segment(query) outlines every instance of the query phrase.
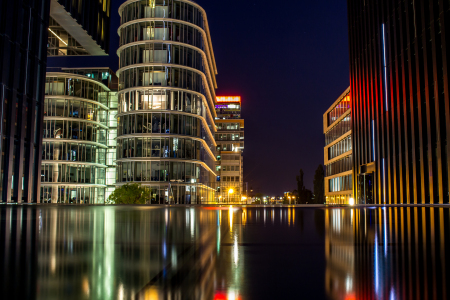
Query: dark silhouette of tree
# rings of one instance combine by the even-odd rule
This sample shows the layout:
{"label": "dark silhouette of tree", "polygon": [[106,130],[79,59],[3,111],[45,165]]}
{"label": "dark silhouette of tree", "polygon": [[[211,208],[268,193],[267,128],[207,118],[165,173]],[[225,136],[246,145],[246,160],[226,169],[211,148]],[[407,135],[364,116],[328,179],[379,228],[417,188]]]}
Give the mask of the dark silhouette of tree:
{"label": "dark silhouette of tree", "polygon": [[323,204],[325,201],[325,195],[324,174],[324,167],[320,164],[315,172],[314,181],[314,203],[319,204]]}
{"label": "dark silhouette of tree", "polygon": [[305,203],[309,204],[313,204],[314,203],[313,199],[314,200],[312,191],[308,189],[305,189],[303,193],[304,193],[304,195]]}
{"label": "dark silhouette of tree", "polygon": [[302,169],[300,169],[300,175],[296,177],[297,183],[298,201],[299,204],[306,204],[307,201],[306,198],[304,182],[303,176],[304,178],[304,173]]}

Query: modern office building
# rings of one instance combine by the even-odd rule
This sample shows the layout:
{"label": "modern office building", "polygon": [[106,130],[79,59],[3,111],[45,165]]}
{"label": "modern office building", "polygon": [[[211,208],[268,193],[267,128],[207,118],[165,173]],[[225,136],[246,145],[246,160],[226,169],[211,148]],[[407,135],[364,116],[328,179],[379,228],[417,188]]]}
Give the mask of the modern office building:
{"label": "modern office building", "polygon": [[120,59],[119,80],[118,130],[117,143],[117,182],[118,186],[131,182],[138,182],[150,189],[153,203],[205,203],[214,201],[215,190],[211,185],[215,180],[216,144],[214,138],[215,130],[214,119],[216,115],[215,111],[216,67],[206,13],[199,5],[192,1],[144,1],[129,0],[122,4],[119,9],[121,24],[118,31],[120,38],[118,53]]}
{"label": "modern office building", "polygon": [[48,46],[47,50],[49,56],[94,55],[98,56],[107,55],[109,51],[110,27],[110,13],[111,9],[110,0],[98,0],[93,1],[83,0],[76,1],[70,0],[51,0],[48,40]]}
{"label": "modern office building", "polygon": [[348,0],[350,60],[350,86],[352,94],[354,173],[355,200],[359,203],[403,204],[414,203],[449,203],[449,156],[448,143],[450,135],[449,65],[450,53],[447,47],[450,36],[450,13],[448,1],[419,1],[383,0],[362,2],[358,0]]}
{"label": "modern office building", "polygon": [[118,85],[114,73],[108,68],[101,69],[62,69],[57,72],[48,72],[46,76],[45,89],[44,116],[41,177],[41,203],[79,203],[100,204],[104,202],[115,187],[115,140],[117,133],[117,92],[110,89]]}
{"label": "modern office building", "polygon": [[215,122],[217,128],[217,132],[215,138],[217,145],[217,160],[216,164],[217,182],[217,188],[216,201],[222,203],[240,203],[244,194],[243,171],[244,130],[244,121],[241,115],[241,97],[217,97],[216,111],[217,115]]}
{"label": "modern office building", "polygon": [[325,138],[324,158],[325,172],[325,195],[327,204],[349,204],[349,201],[352,197],[353,186],[352,179],[353,154],[352,149],[351,110],[350,88],[348,88],[333,104],[323,115],[323,122]]}
{"label": "modern office building", "polygon": [[44,100],[44,93],[45,73],[47,58],[45,41],[47,40],[50,1],[32,1],[14,0],[14,1],[0,1],[0,107],[1,113],[0,140],[0,203],[23,203],[35,203],[39,201],[40,158],[42,138],[42,112]]}

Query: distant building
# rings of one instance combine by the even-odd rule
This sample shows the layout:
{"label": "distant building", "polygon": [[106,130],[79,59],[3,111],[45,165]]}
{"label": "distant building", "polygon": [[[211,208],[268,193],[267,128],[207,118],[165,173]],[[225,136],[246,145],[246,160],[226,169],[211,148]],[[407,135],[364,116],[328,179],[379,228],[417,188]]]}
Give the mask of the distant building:
{"label": "distant building", "polygon": [[323,120],[325,139],[324,157],[325,173],[325,188],[326,204],[349,204],[349,200],[352,196],[353,187],[352,174],[353,159],[352,144],[351,115],[351,103],[350,88],[348,88],[333,104],[323,115]]}
{"label": "distant building", "polygon": [[355,201],[364,204],[404,204],[449,203],[450,169],[450,151],[448,147],[450,139],[450,118],[449,63],[450,59],[449,28],[450,13],[448,1],[413,1],[391,0],[368,1],[348,0],[348,5],[350,60],[350,81],[351,85],[353,118],[354,175]]}
{"label": "distant building", "polygon": [[240,202],[243,195],[245,195],[245,189],[243,181],[243,168],[244,132],[244,121],[241,115],[241,97],[217,97],[216,111],[217,115],[215,122],[217,129],[215,137],[217,145],[217,157],[216,168],[218,187],[216,197],[217,202]]}
{"label": "distant building", "polygon": [[117,91],[111,89],[117,86],[117,78],[113,72],[107,68],[101,69],[62,69],[58,72],[48,72],[45,85],[44,120],[43,133],[41,179],[41,203],[68,203],[103,204],[115,186],[115,165],[117,126],[116,116],[117,112]]}
{"label": "distant building", "polygon": [[39,201],[39,188],[42,133],[42,114],[44,99],[44,90],[46,63],[47,62],[46,43],[47,39],[50,1],[30,1],[18,0],[8,1],[0,1],[0,111],[1,115],[0,134],[0,203],[35,203]]}
{"label": "distant building", "polygon": [[48,42],[48,46],[47,50],[49,56],[95,55],[96,56],[108,55],[109,51],[110,29],[110,22],[111,0],[80,1],[66,0],[51,0]]}

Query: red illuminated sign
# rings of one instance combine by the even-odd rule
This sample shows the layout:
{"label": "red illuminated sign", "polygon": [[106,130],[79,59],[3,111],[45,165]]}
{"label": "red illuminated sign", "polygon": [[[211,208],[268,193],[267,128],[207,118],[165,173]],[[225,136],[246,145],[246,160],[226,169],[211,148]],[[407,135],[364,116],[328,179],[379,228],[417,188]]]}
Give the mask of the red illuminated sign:
{"label": "red illuminated sign", "polygon": [[241,97],[239,96],[219,96],[221,97],[216,97],[217,102],[220,103],[240,102],[239,103],[241,102]]}

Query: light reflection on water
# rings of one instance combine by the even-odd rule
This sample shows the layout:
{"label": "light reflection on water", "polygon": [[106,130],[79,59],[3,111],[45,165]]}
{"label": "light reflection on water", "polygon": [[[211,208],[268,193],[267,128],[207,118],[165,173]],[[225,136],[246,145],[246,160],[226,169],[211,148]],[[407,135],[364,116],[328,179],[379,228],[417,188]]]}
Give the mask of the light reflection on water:
{"label": "light reflection on water", "polygon": [[449,233],[449,209],[422,207],[354,209],[348,208],[341,209],[228,207],[110,207],[1,206],[0,211],[1,268],[0,293],[15,299],[221,299],[288,299],[299,295],[305,299],[446,299],[449,267],[446,256]]}

